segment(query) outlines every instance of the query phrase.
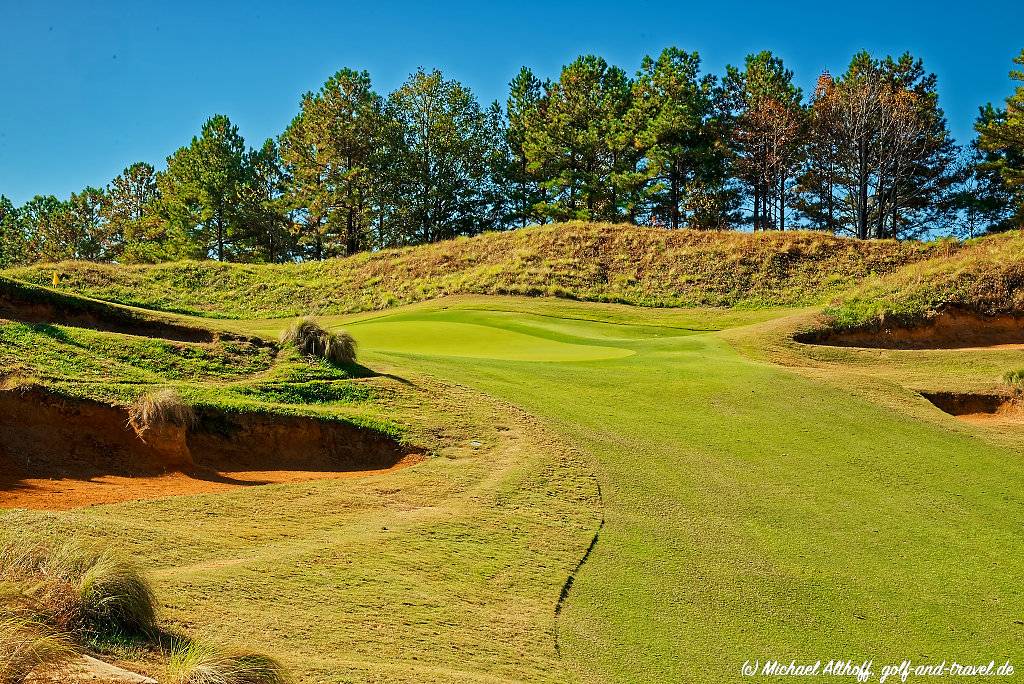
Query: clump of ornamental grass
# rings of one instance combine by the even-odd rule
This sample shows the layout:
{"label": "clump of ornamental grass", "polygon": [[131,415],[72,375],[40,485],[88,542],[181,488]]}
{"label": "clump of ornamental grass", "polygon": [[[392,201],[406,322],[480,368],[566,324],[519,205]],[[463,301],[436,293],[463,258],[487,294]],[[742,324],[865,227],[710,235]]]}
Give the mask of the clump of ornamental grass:
{"label": "clump of ornamental grass", "polygon": [[136,433],[141,435],[151,428],[169,425],[189,427],[195,424],[196,416],[192,407],[174,389],[163,389],[144,394],[137,398],[129,409],[129,423]]}
{"label": "clump of ornamental grass", "polygon": [[1004,374],[1003,379],[1005,384],[1009,385],[1014,391],[1019,392],[1024,391],[1024,370],[1017,370],[1013,371],[1010,371]]}
{"label": "clump of ornamental grass", "polygon": [[24,684],[32,676],[56,675],[75,654],[75,648],[68,637],[57,632],[28,613],[17,608],[0,607],[0,684]]}
{"label": "clump of ornamental grass", "polygon": [[336,364],[353,364],[356,360],[356,342],[350,334],[344,331],[332,333],[323,328],[313,317],[305,317],[298,320],[285,330],[281,337],[282,344],[294,347],[303,355],[325,359]]}
{"label": "clump of ornamental grass", "polygon": [[172,647],[168,660],[166,681],[170,684],[286,684],[290,678],[284,666],[269,656],[241,651],[231,651],[196,641],[180,641]]}
{"label": "clump of ornamental grass", "polygon": [[8,596],[12,596],[11,586],[20,588],[20,600],[29,612],[60,632],[73,633],[83,637],[101,637],[145,635],[153,631],[156,623],[156,598],[149,582],[132,561],[110,549],[92,551],[70,544],[51,546],[21,542],[9,542],[0,546],[0,578]]}

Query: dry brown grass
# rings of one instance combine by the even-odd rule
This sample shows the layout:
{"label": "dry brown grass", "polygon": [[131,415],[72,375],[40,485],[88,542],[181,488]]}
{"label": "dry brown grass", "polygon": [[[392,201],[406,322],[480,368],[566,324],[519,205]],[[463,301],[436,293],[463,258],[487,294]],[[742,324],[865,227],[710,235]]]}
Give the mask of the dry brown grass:
{"label": "dry brown grass", "polygon": [[356,342],[350,334],[344,331],[332,333],[321,327],[313,317],[306,317],[298,320],[283,332],[281,338],[282,344],[295,347],[302,355],[323,358],[335,364],[353,364],[356,360]]}
{"label": "dry brown grass", "polygon": [[133,562],[110,549],[90,550],[71,543],[49,545],[21,540],[6,540],[0,546],[0,576],[8,606],[19,605],[22,612],[40,620],[62,632],[84,635],[125,635],[144,634],[153,630],[156,623],[156,598],[148,581]]}
{"label": "dry brown grass", "polygon": [[[901,267],[945,252],[948,248],[911,242],[863,241],[804,231],[777,233],[703,232],[581,222],[570,222],[488,234],[414,247],[384,250],[320,262],[267,266],[205,262],[183,262],[153,266],[116,266],[86,263],[60,264],[72,289],[107,300],[136,302],[152,308],[253,318],[315,311],[330,314],[377,309],[445,296],[462,294],[552,296],[653,306],[810,305],[824,302],[872,274],[891,273]],[[15,270],[14,275],[45,286],[53,270],[34,267]]]}
{"label": "dry brown grass", "polygon": [[168,660],[166,681],[170,684],[285,684],[291,680],[284,667],[274,659],[264,655],[242,651],[230,651],[199,642],[192,641],[175,644],[171,651]]}
{"label": "dry brown grass", "polygon": [[147,431],[152,428],[165,425],[175,425],[185,427],[191,427],[196,421],[196,416],[192,407],[174,389],[163,389],[141,395],[132,405],[129,409],[129,425],[141,436]]}
{"label": "dry brown grass", "polygon": [[28,680],[30,675],[48,675],[52,677],[60,673],[62,666],[75,655],[75,648],[69,639],[31,616],[17,609],[13,610],[0,606],[0,684],[22,684]]}

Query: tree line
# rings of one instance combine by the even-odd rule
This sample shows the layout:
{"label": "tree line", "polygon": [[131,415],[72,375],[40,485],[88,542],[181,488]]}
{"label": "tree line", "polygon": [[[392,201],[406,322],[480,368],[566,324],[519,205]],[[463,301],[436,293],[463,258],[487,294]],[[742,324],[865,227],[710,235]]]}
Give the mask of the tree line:
{"label": "tree line", "polygon": [[[368,72],[343,69],[300,100],[299,112],[280,136],[250,148],[226,115],[215,115],[159,169],[143,161],[131,165],[104,187],[88,187],[64,200],[42,194],[17,207],[0,194],[0,265],[71,259],[144,263],[186,258],[263,262],[320,259],[392,246],[416,244],[533,224],[574,219],[629,222],[670,228],[779,230],[805,228],[858,237],[908,239],[938,232],[973,234],[1021,225],[1024,213],[1024,70],[1010,72],[1021,84],[1002,106],[984,105],[975,124],[976,138],[963,150],[954,143],[939,104],[936,77],[911,55],[877,58],[860,51],[840,75],[822,73],[813,92],[805,96],[780,58],[767,51],[751,55],[719,76],[702,72],[699,54],[670,47],[631,74],[595,55],[582,56],[562,68],[557,80],[542,80],[525,66],[510,83],[506,102],[483,107],[468,88],[438,71],[418,70],[386,98],[375,91]],[[1024,68],[1024,50],[1014,61]]]}

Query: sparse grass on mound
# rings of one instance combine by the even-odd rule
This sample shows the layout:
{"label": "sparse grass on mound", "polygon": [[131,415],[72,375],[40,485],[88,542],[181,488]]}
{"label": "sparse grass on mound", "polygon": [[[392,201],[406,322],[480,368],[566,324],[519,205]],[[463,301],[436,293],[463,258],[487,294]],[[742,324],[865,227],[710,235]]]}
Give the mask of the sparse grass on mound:
{"label": "sparse grass on mound", "polygon": [[782,306],[818,304],[872,274],[886,274],[946,249],[912,242],[862,241],[809,232],[761,233],[678,231],[621,225],[572,222],[494,233],[408,248],[384,250],[320,262],[280,265],[253,265],[210,262],[181,262],[150,266],[115,266],[78,262],[22,268],[11,271],[16,277],[40,284],[50,283],[55,268],[64,274],[64,288],[99,298],[155,309],[214,317],[245,318],[294,316],[310,311],[323,315],[378,309],[457,294],[547,296],[650,306]]}
{"label": "sparse grass on mound", "polygon": [[1008,233],[978,239],[936,254],[930,259],[909,265],[895,272],[872,278],[831,304],[825,311],[829,328],[837,330],[848,330],[889,324],[910,325],[925,322],[945,307],[954,307],[983,315],[1024,314],[1024,234]]}
{"label": "sparse grass on mound", "polygon": [[194,409],[174,389],[166,388],[141,395],[132,405],[129,409],[129,422],[133,429],[140,435],[155,427],[166,425],[172,425],[188,427],[194,424],[196,420]]}
{"label": "sparse grass on mound", "polygon": [[18,368],[27,369],[44,376],[73,376],[87,381],[108,380],[119,382],[159,382],[185,380],[212,380],[231,379],[268,370],[273,365],[273,348],[230,341],[219,341],[208,344],[189,344],[157,339],[119,335],[78,328],[55,325],[0,321],[0,367],[8,371]]}
{"label": "sparse grass on mound", "polygon": [[336,333],[329,332],[319,325],[313,317],[306,317],[298,320],[283,332],[281,338],[282,344],[294,347],[302,354],[309,357],[322,358],[339,365],[346,365],[356,363],[356,343],[354,338],[344,330]]}
{"label": "sparse grass on mound", "polygon": [[243,651],[231,651],[200,642],[191,641],[177,643],[172,647],[167,666],[167,683],[172,684],[285,684],[291,680],[284,666],[274,659],[264,655]]}
{"label": "sparse grass on mound", "polygon": [[293,404],[320,404],[361,402],[371,398],[372,392],[365,386],[342,381],[311,381],[309,382],[281,382],[239,387],[236,391],[242,395],[274,403]]}

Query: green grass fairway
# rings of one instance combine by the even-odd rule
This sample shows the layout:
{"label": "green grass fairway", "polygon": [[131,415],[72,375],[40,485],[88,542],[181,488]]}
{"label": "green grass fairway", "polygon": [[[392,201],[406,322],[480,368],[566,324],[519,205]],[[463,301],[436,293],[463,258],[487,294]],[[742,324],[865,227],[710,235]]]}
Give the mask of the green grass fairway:
{"label": "green grass fairway", "polygon": [[[542,417],[587,453],[602,485],[605,523],[593,552],[577,576],[560,621],[561,650],[582,680],[598,682],[736,681],[744,659],[874,658],[878,664],[908,657],[917,661],[1013,659],[1024,655],[1024,599],[1018,562],[1024,549],[1021,454],[964,429],[932,408],[924,417],[897,412],[844,390],[841,370],[830,384],[741,356],[721,336],[652,328],[652,315],[643,316],[644,328],[575,320],[551,319],[547,326],[539,317],[424,306],[413,313],[347,326],[376,360],[429,372],[509,400]],[[529,363],[530,348],[542,359],[552,340],[602,350],[610,344],[636,353],[598,361],[581,356],[556,363]],[[513,339],[522,346],[529,326],[534,345],[516,347],[516,360],[472,351],[478,340]],[[698,312],[665,312],[662,324],[704,329],[717,326]],[[600,318],[601,306],[568,306],[579,317]],[[957,356],[947,355],[946,368],[955,368]]]}
{"label": "green grass fairway", "polygon": [[[439,445],[434,459],[386,476],[280,485],[50,513],[8,510],[0,515],[3,526],[103,539],[128,549],[152,568],[168,625],[220,641],[249,643],[282,658],[304,682],[581,682],[736,682],[747,659],[873,659],[876,667],[908,658],[917,663],[1011,661],[1024,667],[1024,502],[1023,427],[973,425],[943,414],[915,393],[915,389],[985,388],[1021,364],[1016,350],[927,351],[857,350],[797,345],[790,334],[809,312],[796,310],[648,309],[544,299],[462,297],[320,320],[351,332],[360,343],[361,363],[378,372],[364,401],[318,408],[387,419],[422,443]],[[181,348],[152,348],[147,355],[164,360],[165,374],[219,401],[252,379],[305,377],[304,361],[255,358],[233,375],[230,350],[208,350],[199,373]],[[47,367],[89,378],[143,363],[128,337],[106,337],[107,355],[83,367],[51,361]],[[217,321],[232,330],[276,336],[288,319]],[[8,337],[55,357],[59,354],[14,325]],[[99,346],[101,333],[69,332],[71,342]],[[568,576],[574,580],[555,614]]]}
{"label": "green grass fairway", "polygon": [[373,320],[359,326],[360,342],[368,348],[388,352],[414,352],[426,355],[522,361],[572,362],[620,358],[631,355],[633,351],[614,346],[568,343],[543,334],[545,330],[537,326],[542,335],[533,335],[518,331],[511,325],[500,327],[490,325],[491,317],[464,314],[451,320],[438,316],[420,320],[414,317],[397,315]]}

